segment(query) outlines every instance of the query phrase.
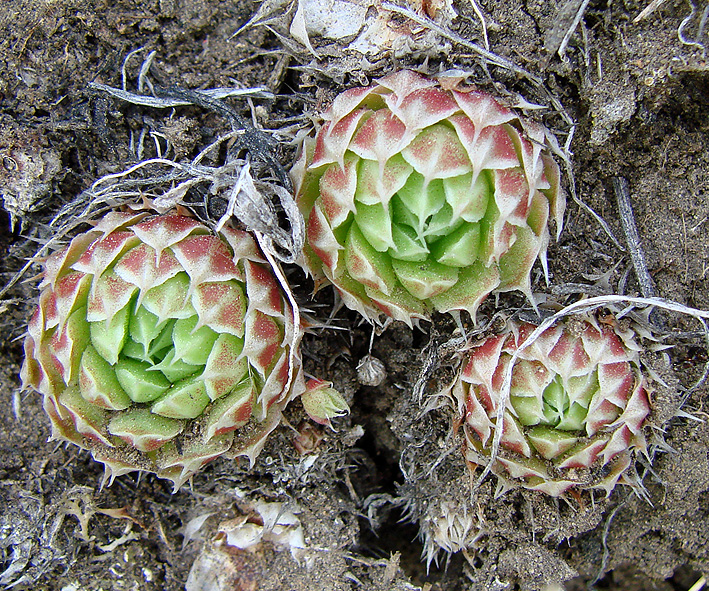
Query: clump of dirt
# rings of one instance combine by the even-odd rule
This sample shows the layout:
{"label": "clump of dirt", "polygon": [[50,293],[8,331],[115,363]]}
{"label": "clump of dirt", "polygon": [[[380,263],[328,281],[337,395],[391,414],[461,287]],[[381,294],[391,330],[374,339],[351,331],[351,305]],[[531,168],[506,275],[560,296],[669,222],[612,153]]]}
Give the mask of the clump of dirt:
{"label": "clump of dirt", "polygon": [[[432,348],[460,335],[453,320],[440,317],[413,330],[397,323],[375,333],[370,351],[371,327],[342,307],[328,288],[311,298],[309,281],[294,267],[285,270],[310,316],[334,329],[315,328],[304,340],[306,371],[334,382],[352,407],[351,415],[335,421],[336,433],[310,423],[298,402],[291,406],[252,470],[242,461],[217,460],[177,493],[152,476],[124,477],[101,489],[102,470],[84,451],[47,442],[50,430],[37,394],[18,391],[22,333],[36,298],[31,284],[14,283],[0,301],[0,324],[7,337],[0,345],[0,502],[0,584],[29,589],[137,588],[163,590],[204,589],[209,572],[225,572],[214,588],[277,589],[538,589],[563,580],[570,591],[599,580],[606,589],[689,589],[702,574],[709,577],[709,472],[706,386],[698,383],[708,359],[701,325],[689,316],[665,312],[650,319],[666,350],[647,354],[643,363],[658,376],[653,397],[652,461],[639,464],[648,499],[619,486],[608,498],[587,494],[560,500],[518,488],[498,498],[491,478],[474,491],[449,410],[432,396],[457,370],[455,350],[441,355],[420,396],[412,395]],[[555,130],[573,155],[572,179],[579,202],[570,198],[564,233],[549,249],[550,285],[537,273],[534,289],[559,306],[587,293],[642,295],[625,240],[612,179],[625,179],[655,295],[700,309],[709,309],[709,75],[701,9],[669,1],[635,23],[646,2],[589,2],[576,29],[572,27],[577,3],[514,2],[452,3],[459,16],[451,21],[446,3],[404,3],[390,15],[397,26],[394,44],[377,56],[346,52],[352,37],[335,41],[311,36],[315,58],[292,25],[298,3],[272,3],[275,13],[232,37],[261,7],[260,3],[164,0],[140,6],[127,0],[89,5],[74,1],[10,0],[0,15],[0,189],[6,214],[2,217],[0,273],[7,284],[41,245],[55,234],[51,217],[99,178],[154,155],[189,161],[230,127],[222,115],[193,105],[160,110],[117,99],[89,85],[94,82],[149,95],[149,85],[195,89],[261,86],[275,94],[272,99],[226,100],[242,117],[278,134],[280,159],[288,167],[298,126],[343,90],[402,67],[467,70],[473,81],[490,90],[543,106],[528,113]],[[302,531],[303,549],[290,538],[263,539],[248,552],[229,545],[224,527],[259,526],[258,507],[275,502],[295,520],[286,531]],[[361,384],[357,363],[369,353],[383,363],[387,377],[377,386]],[[483,325],[499,310],[520,311],[520,299],[513,295],[486,302],[477,321]],[[527,70],[514,72],[479,58],[487,37],[490,50]],[[448,556],[439,543],[443,530],[458,541]],[[292,439],[300,434],[309,448],[298,453]],[[438,18],[442,34],[424,24]],[[375,3],[365,15],[383,14]]]}

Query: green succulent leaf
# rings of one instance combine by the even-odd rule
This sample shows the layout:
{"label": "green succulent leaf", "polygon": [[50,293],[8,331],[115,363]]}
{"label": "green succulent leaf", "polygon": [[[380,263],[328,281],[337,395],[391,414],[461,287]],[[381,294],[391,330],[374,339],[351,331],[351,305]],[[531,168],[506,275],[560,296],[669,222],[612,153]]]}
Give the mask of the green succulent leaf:
{"label": "green succulent leaf", "polygon": [[175,357],[188,364],[203,366],[206,363],[213,346],[218,337],[217,333],[207,326],[197,327],[199,320],[196,315],[189,318],[183,319],[178,319],[175,323],[173,331],[173,340],[175,353]]}
{"label": "green succulent leaf", "polygon": [[429,255],[429,249],[426,243],[414,229],[409,225],[393,223],[392,228],[392,238],[395,245],[388,250],[393,260],[398,260],[412,262],[425,262]]}
{"label": "green succulent leaf", "polygon": [[169,441],[173,439],[183,431],[185,425],[183,421],[178,421],[153,414],[150,409],[137,407],[121,413],[114,415],[108,424],[108,431],[113,435],[122,439],[139,451],[148,452],[155,451]]}
{"label": "green succulent leaf", "polygon": [[432,261],[426,261],[422,263],[394,260],[392,265],[398,279],[408,292],[420,300],[426,300],[443,293],[457,283],[458,277],[458,269]]}
{"label": "green succulent leaf", "polygon": [[151,371],[151,365],[146,361],[140,361],[136,359],[125,358],[119,360],[115,366],[115,375],[122,388],[133,401],[139,403],[145,403],[150,402],[156,399],[171,386],[170,381],[160,372]]}
{"label": "green succulent leaf", "polygon": [[84,352],[81,361],[80,391],[84,399],[96,406],[111,410],[123,410],[131,406],[131,399],[122,388],[117,378],[114,367],[111,363],[102,357],[93,346],[89,345]]}
{"label": "green succulent leaf", "polygon": [[151,406],[152,412],[165,417],[177,419],[192,419],[201,415],[210,402],[203,379],[193,377],[185,379],[171,385],[170,389]]}
{"label": "green succulent leaf", "polygon": [[480,226],[463,225],[457,230],[443,237],[435,243],[432,249],[432,254],[440,264],[450,267],[457,267],[462,268],[472,266],[477,259],[477,256],[480,249]]}
{"label": "green succulent leaf", "polygon": [[118,361],[118,357],[126,341],[128,334],[128,325],[130,317],[129,302],[109,319],[105,320],[100,320],[89,323],[91,343],[103,358],[113,365]]}

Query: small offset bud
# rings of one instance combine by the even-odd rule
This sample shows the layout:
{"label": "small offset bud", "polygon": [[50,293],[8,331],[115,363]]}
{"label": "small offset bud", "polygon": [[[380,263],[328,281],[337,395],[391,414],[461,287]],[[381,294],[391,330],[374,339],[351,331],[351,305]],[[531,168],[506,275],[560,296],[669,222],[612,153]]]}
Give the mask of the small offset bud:
{"label": "small offset bud", "polygon": [[332,383],[316,379],[312,379],[307,382],[306,390],[301,397],[302,404],[305,410],[312,420],[318,423],[332,428],[331,419],[348,414],[350,410],[348,405],[340,393],[332,387]]}

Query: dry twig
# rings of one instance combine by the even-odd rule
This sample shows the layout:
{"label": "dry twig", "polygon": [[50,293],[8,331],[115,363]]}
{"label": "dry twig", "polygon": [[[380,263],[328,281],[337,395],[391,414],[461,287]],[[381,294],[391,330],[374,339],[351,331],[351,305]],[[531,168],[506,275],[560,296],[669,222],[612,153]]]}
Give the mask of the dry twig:
{"label": "dry twig", "polygon": [[545,43],[545,49],[549,55],[549,59],[556,53],[563,58],[567,46],[572,36],[579,24],[588,6],[590,0],[567,0],[567,2],[558,10],[555,23],[551,30],[547,33]]}
{"label": "dry twig", "polygon": [[656,289],[652,278],[649,273],[646,263],[633,213],[628,182],[624,177],[613,177],[612,181],[622,225],[626,239],[626,242],[636,276],[640,285],[641,292],[644,297],[653,297],[657,295]]}

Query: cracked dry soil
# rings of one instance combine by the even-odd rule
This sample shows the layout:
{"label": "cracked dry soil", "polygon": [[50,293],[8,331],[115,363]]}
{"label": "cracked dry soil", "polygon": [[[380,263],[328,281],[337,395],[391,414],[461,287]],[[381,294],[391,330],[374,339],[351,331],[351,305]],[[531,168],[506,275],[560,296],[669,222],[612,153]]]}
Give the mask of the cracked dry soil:
{"label": "cracked dry soil", "polygon": [[[102,468],[77,448],[47,443],[50,428],[37,393],[18,394],[22,335],[35,298],[32,283],[18,283],[0,305],[0,504],[0,585],[18,589],[85,590],[142,589],[299,590],[390,590],[537,589],[564,580],[565,589],[686,590],[709,571],[709,433],[706,386],[691,391],[683,409],[696,418],[672,417],[679,398],[701,377],[707,357],[699,324],[688,317],[666,313],[661,319],[670,349],[645,360],[668,384],[656,392],[653,413],[666,442],[645,479],[649,501],[618,487],[608,499],[584,496],[565,502],[520,489],[495,500],[493,482],[485,481],[472,500],[462,457],[451,445],[449,418],[443,410],[421,415],[421,405],[410,396],[430,337],[445,340],[455,327],[443,317],[414,331],[396,325],[375,337],[372,353],[386,365],[387,377],[378,388],[359,384],[355,365],[368,352],[369,330],[354,313],[339,309],[335,322],[345,329],[308,335],[304,342],[307,371],[333,381],[352,405],[351,415],[338,421],[338,433],[324,432],[313,454],[301,457],[292,445],[293,431],[284,425],[275,432],[253,470],[236,461],[216,460],[177,494],[153,476],[123,477],[101,490]],[[0,216],[0,271],[4,285],[31,255],[51,215],[98,178],[133,163],[129,137],[146,127],[170,139],[177,158],[193,156],[224,128],[223,120],[198,108],[179,108],[169,113],[131,106],[89,91],[91,80],[120,87],[122,60],[136,48],[157,52],[150,72],[161,85],[191,88],[270,85],[279,99],[260,103],[259,116],[271,126],[327,103],[336,92],[397,68],[427,65],[470,69],[483,84],[491,83],[473,54],[448,41],[404,55],[381,55],[367,61],[347,55],[339,44],[312,39],[323,57],[317,62],[283,34],[282,23],[250,29],[230,40],[259,6],[243,0],[77,1],[8,0],[0,9],[0,188],[7,210],[28,209],[22,227],[11,231],[9,215]],[[646,261],[660,297],[709,310],[709,68],[703,46],[709,39],[698,21],[707,2],[690,4],[669,0],[641,22],[632,21],[647,5],[641,0],[591,1],[562,61],[543,49],[564,3],[547,0],[489,0],[478,3],[488,18],[491,49],[539,75],[577,123],[571,147],[577,192],[624,243],[611,178],[627,178]],[[639,295],[628,255],[586,210],[569,200],[565,231],[549,252],[551,287],[538,280],[535,289],[548,294],[553,286],[593,282],[605,273],[613,290]],[[296,556],[265,541],[248,553],[220,546],[217,530],[227,521],[253,515],[258,501],[281,502],[301,520],[307,552]],[[444,500],[475,513],[483,527],[466,557],[458,553],[427,570],[417,533]],[[461,0],[454,26],[461,37],[481,43],[481,29],[469,2]],[[536,99],[524,82],[497,68],[488,71],[498,84]],[[308,422],[297,402],[286,413],[291,426]],[[304,300],[309,295],[302,275],[288,271]],[[333,295],[325,289],[317,298],[325,316]],[[516,296],[504,296],[497,306],[519,306]],[[133,85],[142,56],[127,71]],[[233,102],[234,106],[248,116],[248,104]],[[496,303],[489,301],[481,314],[490,314]],[[445,366],[433,380],[447,378]]]}

